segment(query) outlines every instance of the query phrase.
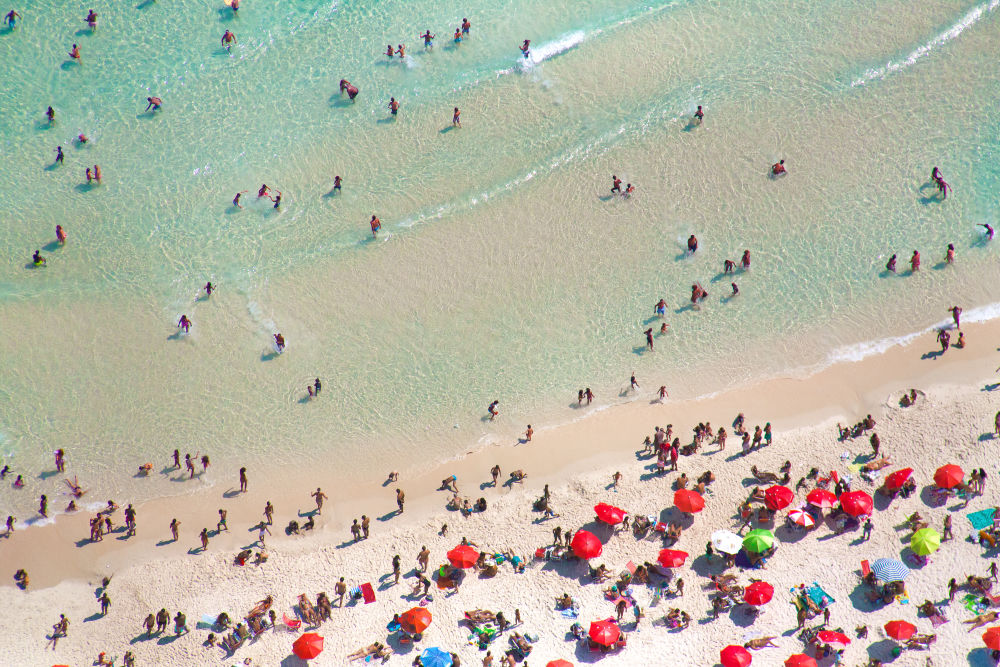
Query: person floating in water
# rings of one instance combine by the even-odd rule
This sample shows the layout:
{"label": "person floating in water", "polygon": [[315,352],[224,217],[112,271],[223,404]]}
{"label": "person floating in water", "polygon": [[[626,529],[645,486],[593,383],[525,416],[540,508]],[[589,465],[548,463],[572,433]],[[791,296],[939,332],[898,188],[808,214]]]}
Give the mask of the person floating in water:
{"label": "person floating in water", "polygon": [[335,175],[333,190],[339,193],[343,190],[341,188],[342,184],[342,180],[339,175]]}
{"label": "person floating in water", "polygon": [[153,96],[147,98],[148,105],[147,103],[146,112],[151,110],[154,112],[158,111],[162,105],[162,100],[157,97]]}
{"label": "person floating in water", "polygon": [[773,164],[771,168],[771,175],[779,175],[787,173],[784,164],[786,160],[782,159],[777,163]]}
{"label": "person floating in water", "polygon": [[236,42],[236,36],[234,33],[227,29],[224,33],[221,39],[221,43],[226,49],[228,52],[230,49],[232,44]]}
{"label": "person floating in water", "polygon": [[81,62],[81,56],[79,48],[77,44],[73,44],[71,49],[69,53],[70,58],[78,62]]}
{"label": "person floating in water", "polygon": [[96,30],[97,24],[97,13],[92,9],[90,9],[86,18],[86,21],[91,31]]}
{"label": "person floating in water", "polygon": [[698,247],[698,241],[695,235],[693,233],[687,241],[687,246],[689,253],[693,254],[697,251]]}
{"label": "person floating in water", "polygon": [[461,122],[460,115],[461,113],[458,107],[454,107],[453,114],[453,126],[461,128]]}
{"label": "person floating in water", "polygon": [[55,161],[61,165],[64,163],[64,155],[61,146],[57,146],[56,151],[56,156]]}
{"label": "person floating in water", "polygon": [[339,83],[339,88],[342,95],[346,91],[350,100],[353,101],[358,94],[359,90],[358,88],[345,79],[341,79]]}
{"label": "person floating in water", "polygon": [[241,191],[237,193],[232,201],[233,205],[241,209],[243,208],[240,202],[241,195],[249,191]]}
{"label": "person floating in water", "polygon": [[526,38],[520,48],[524,58],[528,58],[530,53],[530,40]]}
{"label": "person floating in water", "polygon": [[697,124],[702,124],[704,117],[703,107],[699,104],[695,113],[694,118]]}
{"label": "person floating in water", "polygon": [[893,254],[888,261],[886,265],[886,270],[893,273],[896,273],[896,269],[897,255]]}
{"label": "person floating in water", "polygon": [[46,260],[40,254],[40,250],[36,250],[33,254],[32,259],[33,265],[37,267],[39,266],[43,266],[46,264]]}
{"label": "person floating in water", "polygon": [[397,116],[399,108],[399,104],[394,97],[391,97],[389,102],[388,107],[392,116]]}
{"label": "person floating in water", "polygon": [[276,351],[281,354],[285,348],[285,340],[281,332],[274,334],[274,343]]}
{"label": "person floating in water", "polygon": [[87,143],[88,139],[85,134],[79,133],[77,139],[78,144],[83,145]]}
{"label": "person floating in water", "polygon": [[67,235],[61,225],[56,225],[56,237],[57,241],[60,245],[64,245],[67,239]]}
{"label": "person floating in water", "polygon": [[433,47],[433,40],[435,36],[430,33],[429,28],[424,34],[420,35],[424,42],[425,49]]}
{"label": "person floating in water", "polygon": [[177,327],[183,329],[185,334],[189,333],[189,330],[192,325],[192,323],[186,315],[187,314],[182,314],[178,322]]}
{"label": "person floating in water", "polygon": [[622,190],[621,189],[621,185],[622,181],[617,176],[613,174],[612,176],[613,184],[611,189],[611,193],[614,194],[616,193],[621,194]]}
{"label": "person floating in water", "polygon": [[377,216],[373,214],[370,223],[371,228],[373,236],[373,238],[377,238],[377,233],[381,227],[381,223]]}
{"label": "person floating in water", "polygon": [[215,289],[215,288],[211,282],[209,282],[211,281],[207,282],[204,288],[205,294],[206,292],[206,297],[211,297],[212,294]]}
{"label": "person floating in water", "polygon": [[12,9],[5,16],[4,20],[6,25],[7,25],[12,29],[16,28],[17,20],[22,17],[19,13]]}

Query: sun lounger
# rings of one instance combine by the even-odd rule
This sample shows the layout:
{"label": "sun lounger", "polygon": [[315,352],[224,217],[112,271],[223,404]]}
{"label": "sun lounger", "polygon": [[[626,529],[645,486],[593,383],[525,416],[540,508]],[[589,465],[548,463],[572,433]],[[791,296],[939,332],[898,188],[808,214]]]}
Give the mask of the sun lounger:
{"label": "sun lounger", "polygon": [[297,619],[292,619],[287,616],[287,614],[283,614],[283,621],[288,629],[293,631],[297,631],[301,628],[302,621]]}
{"label": "sun lounger", "polygon": [[871,573],[870,565],[869,561],[866,559],[861,561],[861,570],[862,578],[867,578]]}

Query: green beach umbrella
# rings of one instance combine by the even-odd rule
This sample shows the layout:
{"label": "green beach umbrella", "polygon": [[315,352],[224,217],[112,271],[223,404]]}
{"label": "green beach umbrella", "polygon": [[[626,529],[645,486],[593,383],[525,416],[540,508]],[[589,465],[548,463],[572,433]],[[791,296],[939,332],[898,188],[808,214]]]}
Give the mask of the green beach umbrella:
{"label": "green beach umbrella", "polygon": [[771,531],[763,529],[754,529],[749,532],[743,540],[743,546],[748,552],[759,553],[765,551],[773,545],[774,540],[774,536]]}
{"label": "green beach umbrella", "polygon": [[928,528],[924,528],[915,532],[912,537],[910,545],[913,552],[919,555],[924,556],[932,554],[940,547],[941,537],[934,529]]}

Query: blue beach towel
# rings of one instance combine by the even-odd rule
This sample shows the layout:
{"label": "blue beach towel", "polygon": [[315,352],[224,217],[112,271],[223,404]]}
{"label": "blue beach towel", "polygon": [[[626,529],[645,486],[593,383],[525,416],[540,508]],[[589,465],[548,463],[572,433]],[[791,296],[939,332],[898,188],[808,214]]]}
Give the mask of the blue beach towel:
{"label": "blue beach towel", "polygon": [[821,608],[823,608],[835,602],[834,598],[828,594],[815,582],[811,586],[806,589],[806,593],[815,604]]}
{"label": "blue beach towel", "polygon": [[967,515],[968,518],[971,523],[974,530],[981,530],[993,525],[993,516],[994,510],[990,508],[971,513]]}

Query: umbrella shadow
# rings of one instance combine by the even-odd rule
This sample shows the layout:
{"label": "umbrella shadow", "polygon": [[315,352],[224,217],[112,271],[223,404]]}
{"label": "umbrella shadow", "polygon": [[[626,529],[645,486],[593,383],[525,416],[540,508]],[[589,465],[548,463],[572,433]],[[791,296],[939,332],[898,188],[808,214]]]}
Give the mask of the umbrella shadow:
{"label": "umbrella shadow", "polygon": [[744,628],[752,626],[760,614],[754,612],[752,607],[748,605],[734,605],[730,610],[729,617],[734,626]]}
{"label": "umbrella shadow", "polygon": [[292,654],[282,660],[279,667],[308,667],[308,662]]}
{"label": "umbrella shadow", "polygon": [[884,662],[890,662],[894,660],[893,651],[898,645],[896,642],[890,639],[883,639],[883,640],[871,643],[866,648],[869,657]]}
{"label": "umbrella shadow", "polygon": [[800,541],[810,532],[803,528],[801,529],[794,528],[786,522],[775,529],[774,532],[775,537],[783,543],[792,544]]}

